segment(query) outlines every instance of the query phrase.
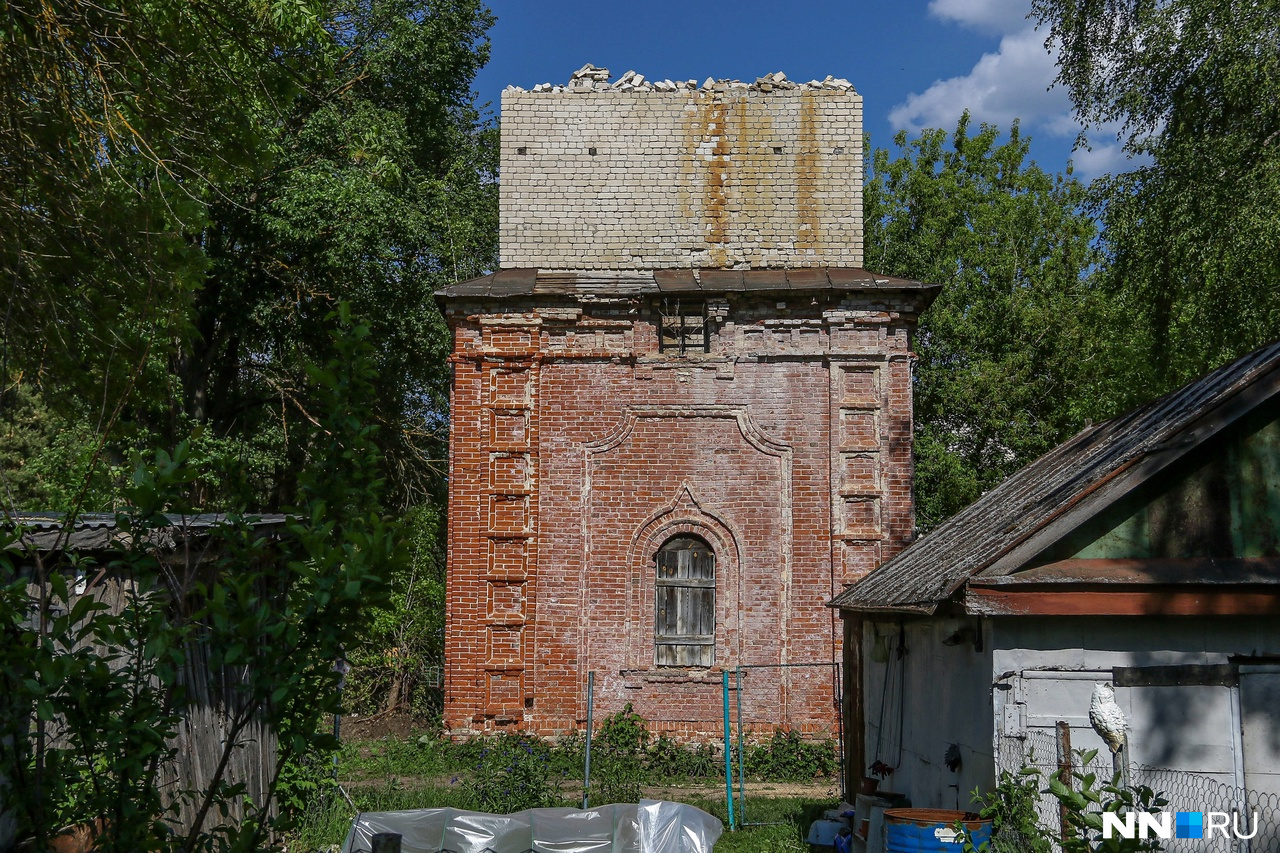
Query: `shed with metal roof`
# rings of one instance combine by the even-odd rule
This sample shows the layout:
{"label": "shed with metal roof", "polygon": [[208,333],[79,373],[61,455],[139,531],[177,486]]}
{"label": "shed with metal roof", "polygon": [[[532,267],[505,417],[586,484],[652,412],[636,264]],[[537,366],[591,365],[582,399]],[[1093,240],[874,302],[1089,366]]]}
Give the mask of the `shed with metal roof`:
{"label": "shed with metal roof", "polygon": [[[893,788],[911,794],[917,805],[966,808],[965,792],[994,785],[998,772],[1038,761],[1051,763],[1064,734],[1074,746],[1107,749],[1088,719],[1096,685],[1109,685],[1129,727],[1117,763],[1154,787],[1211,789],[1230,802],[1280,801],[1280,750],[1270,733],[1280,725],[1280,466],[1280,346],[1279,342],[1256,351],[1123,416],[1092,426],[1013,475],[963,511],[831,600],[846,624],[847,695],[860,697],[846,705],[851,773],[890,772]],[[1204,810],[1216,805],[1188,802],[1170,806]]]}

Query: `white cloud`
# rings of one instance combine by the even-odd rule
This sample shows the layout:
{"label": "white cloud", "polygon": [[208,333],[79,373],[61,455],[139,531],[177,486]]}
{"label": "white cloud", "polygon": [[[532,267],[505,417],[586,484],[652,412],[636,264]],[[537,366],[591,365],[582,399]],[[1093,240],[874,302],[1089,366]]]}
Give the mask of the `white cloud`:
{"label": "white cloud", "polygon": [[942,20],[955,22],[973,29],[990,33],[1008,33],[1024,28],[1027,24],[1026,16],[1029,12],[1029,7],[1025,0],[930,0],[928,8],[930,14]]}
{"label": "white cloud", "polygon": [[1108,144],[1093,143],[1090,149],[1078,149],[1073,152],[1072,157],[1075,175],[1085,180],[1105,174],[1129,171],[1149,162],[1148,157],[1132,158],[1124,151],[1122,144],[1114,141]]}
{"label": "white cloud", "polygon": [[[1044,32],[1035,30],[1035,22],[1026,18],[1031,6],[1029,0],[929,0],[929,13],[934,17],[974,31],[1001,35],[997,50],[984,54],[966,74],[938,80],[921,93],[913,93],[888,113],[892,127],[915,133],[928,126],[952,130],[963,112],[969,110],[973,124],[990,123],[1006,130],[1015,118],[1020,120],[1023,131],[1035,137],[1049,137],[1070,144],[1081,130],[1065,90],[1052,84],[1056,75],[1056,53],[1046,49]],[[1132,167],[1119,145],[1102,141],[1114,137],[1113,128],[1095,130],[1089,137],[1098,141],[1091,150],[1076,150],[1072,156],[1076,176],[1086,180],[1103,173]]]}
{"label": "white cloud", "polygon": [[1003,36],[996,52],[984,54],[968,74],[937,81],[922,93],[914,93],[890,112],[889,119],[895,128],[905,128],[914,132],[926,127],[952,128],[964,110],[968,108],[975,122],[987,122],[1007,127],[1014,118],[1020,118],[1027,129],[1040,128],[1057,135],[1075,134],[1079,127],[1071,120],[1070,103],[1064,90],[1050,87],[1056,72],[1053,57],[1044,48],[1043,37],[1028,25],[1018,32]]}

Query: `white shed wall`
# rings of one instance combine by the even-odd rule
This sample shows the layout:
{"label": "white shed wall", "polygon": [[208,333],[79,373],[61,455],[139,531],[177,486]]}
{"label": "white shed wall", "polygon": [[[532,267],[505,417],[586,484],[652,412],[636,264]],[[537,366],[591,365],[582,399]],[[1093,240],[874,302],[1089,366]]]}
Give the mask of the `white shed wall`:
{"label": "white shed wall", "polygon": [[[981,652],[967,639],[954,646],[941,641],[962,628],[977,626],[976,620],[944,620],[905,622],[902,628],[906,653],[900,661],[897,654],[899,627],[897,623],[864,623],[864,705],[866,764],[880,761],[896,768],[891,776],[881,782],[880,789],[906,793],[916,807],[970,809],[970,793],[976,788],[989,789],[994,782],[993,767],[991,676],[992,660],[988,638],[984,637]],[[878,631],[883,637],[890,661],[881,664],[871,659]],[[959,746],[962,764],[955,773],[946,766],[945,757],[951,743]]]}

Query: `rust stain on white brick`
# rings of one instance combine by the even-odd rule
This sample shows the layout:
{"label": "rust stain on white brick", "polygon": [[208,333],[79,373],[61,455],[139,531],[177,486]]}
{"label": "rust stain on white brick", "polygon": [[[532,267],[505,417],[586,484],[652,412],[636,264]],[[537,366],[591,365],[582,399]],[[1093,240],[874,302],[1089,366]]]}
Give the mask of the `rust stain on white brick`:
{"label": "rust stain on white brick", "polygon": [[502,99],[501,265],[505,268],[536,267],[546,270],[611,270],[686,267],[776,268],[862,265],[862,98],[842,81],[798,85],[771,77],[751,86],[723,80],[703,89],[664,81],[614,88],[600,82],[531,92],[509,89]]}

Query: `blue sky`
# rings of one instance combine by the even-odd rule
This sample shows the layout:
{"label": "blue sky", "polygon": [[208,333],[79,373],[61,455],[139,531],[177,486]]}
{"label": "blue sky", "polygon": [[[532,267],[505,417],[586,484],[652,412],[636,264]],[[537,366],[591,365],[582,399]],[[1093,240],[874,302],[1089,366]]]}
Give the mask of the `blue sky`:
{"label": "blue sky", "polygon": [[895,130],[938,126],[953,129],[962,110],[968,107],[976,122],[988,121],[1006,130],[1014,117],[1021,118],[1023,132],[1032,136],[1032,157],[1047,171],[1061,171],[1072,157],[1076,175],[1085,179],[1125,166],[1112,132],[1092,133],[1093,151],[1071,151],[1078,131],[1063,90],[1050,87],[1056,68],[1042,34],[1026,19],[1031,0],[881,0],[810,0],[803,2],[744,0],[717,3],[631,2],[620,0],[488,0],[498,20],[492,31],[492,59],[475,80],[477,92],[497,112],[501,90],[511,83],[528,89],[541,82],[566,83],[571,73],[587,62],[610,69],[615,79],[631,69],[653,79],[734,78],[749,81],[781,69],[792,80],[820,79],[829,74],[850,80],[864,98],[864,118],[874,146],[889,146]]}

